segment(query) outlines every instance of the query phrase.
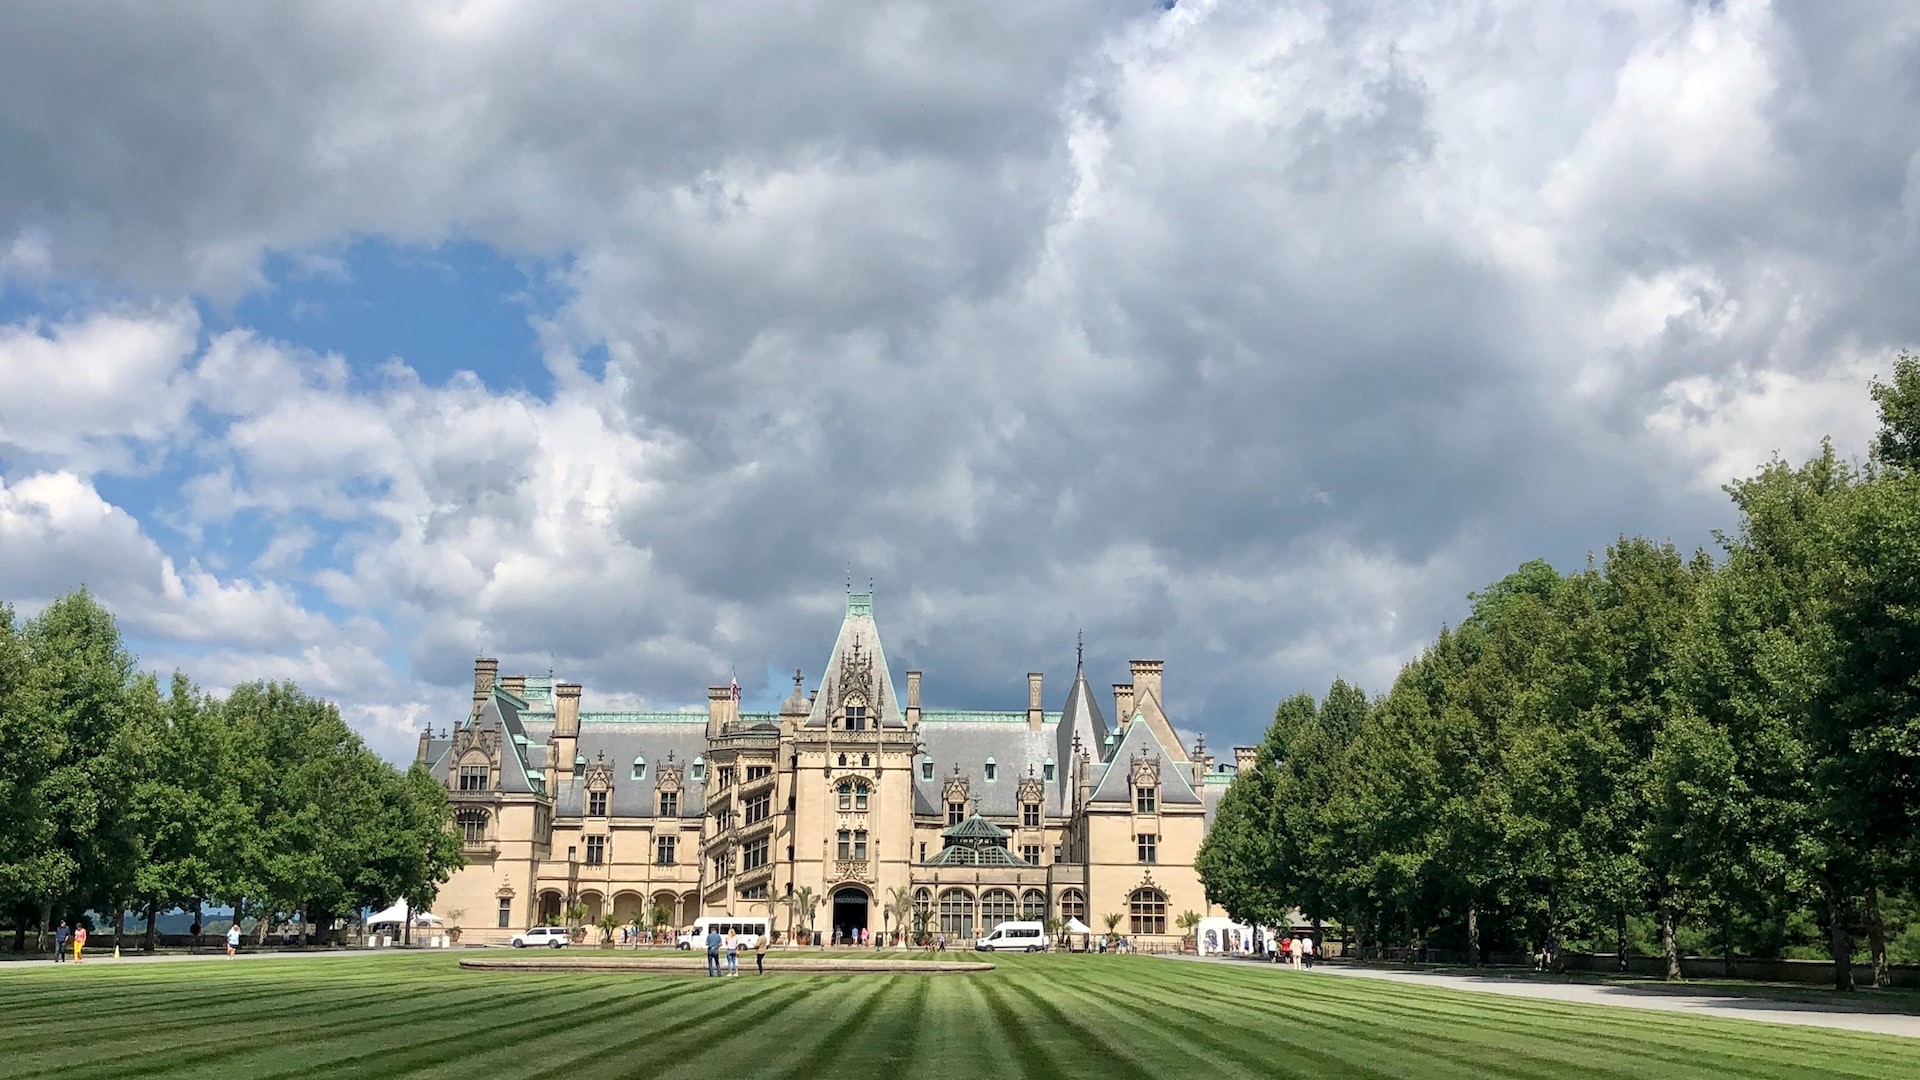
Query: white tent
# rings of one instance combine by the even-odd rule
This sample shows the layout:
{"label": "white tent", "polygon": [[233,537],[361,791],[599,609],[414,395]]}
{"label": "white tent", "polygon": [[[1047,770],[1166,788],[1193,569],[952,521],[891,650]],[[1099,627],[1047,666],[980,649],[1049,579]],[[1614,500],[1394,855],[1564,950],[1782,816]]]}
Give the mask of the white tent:
{"label": "white tent", "polygon": [[[405,923],[408,919],[410,910],[406,901],[402,900],[385,909],[369,916],[366,921],[367,926],[389,924],[396,925]],[[429,912],[413,913],[412,920],[415,925],[441,925],[443,920]]]}
{"label": "white tent", "polygon": [[1092,928],[1080,920],[1076,917],[1068,920],[1066,928],[1069,933],[1076,934],[1088,934],[1092,932]]}

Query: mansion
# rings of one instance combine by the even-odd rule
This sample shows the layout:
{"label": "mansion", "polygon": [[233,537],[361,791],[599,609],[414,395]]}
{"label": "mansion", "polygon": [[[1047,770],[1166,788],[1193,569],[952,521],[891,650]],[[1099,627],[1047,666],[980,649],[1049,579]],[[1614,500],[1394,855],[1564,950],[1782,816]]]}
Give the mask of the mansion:
{"label": "mansion", "polygon": [[[565,904],[583,904],[589,926],[610,912],[623,926],[663,907],[676,927],[705,915],[768,915],[782,942],[795,927],[886,934],[923,911],[927,930],[961,944],[1004,920],[1060,915],[1105,930],[1104,915],[1121,915],[1118,931],[1152,944],[1174,941],[1181,911],[1213,916],[1193,864],[1197,849],[1238,763],[1215,765],[1202,745],[1183,747],[1163,710],[1161,661],[1132,661],[1130,682],[1112,686],[1116,725],[1110,726],[1079,664],[1059,712],[1046,709],[1042,674],[1029,674],[1025,709],[1010,711],[924,709],[920,671],[906,671],[904,696],[896,690],[867,593],[852,593],[817,690],[808,693],[798,672],[792,693],[775,713],[740,712],[736,685],[710,688],[706,713],[583,711],[580,684],[498,673],[497,660],[476,660],[471,710],[449,733],[422,732],[417,757],[446,785],[468,862],[439,892],[438,908],[457,917],[470,942],[505,942],[516,929],[559,921]],[[782,900],[805,889],[820,903],[810,918]]]}

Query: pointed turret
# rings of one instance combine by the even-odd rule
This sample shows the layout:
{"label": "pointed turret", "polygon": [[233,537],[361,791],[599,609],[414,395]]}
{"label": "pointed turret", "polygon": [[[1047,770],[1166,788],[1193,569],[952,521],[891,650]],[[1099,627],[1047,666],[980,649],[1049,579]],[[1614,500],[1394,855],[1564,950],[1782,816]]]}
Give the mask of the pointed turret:
{"label": "pointed turret", "polygon": [[[1071,762],[1075,759],[1075,746],[1092,747],[1097,751],[1106,741],[1108,726],[1085,677],[1083,644],[1076,644],[1076,670],[1056,733],[1057,745],[1055,755],[1057,761]],[[1071,766],[1057,770],[1059,781],[1064,790],[1071,782]]]}
{"label": "pointed turret", "polygon": [[848,593],[846,614],[824,671],[820,690],[812,701],[806,727],[826,728],[831,720],[841,728],[872,729],[877,727],[902,728],[904,722],[873,616],[871,593]]}

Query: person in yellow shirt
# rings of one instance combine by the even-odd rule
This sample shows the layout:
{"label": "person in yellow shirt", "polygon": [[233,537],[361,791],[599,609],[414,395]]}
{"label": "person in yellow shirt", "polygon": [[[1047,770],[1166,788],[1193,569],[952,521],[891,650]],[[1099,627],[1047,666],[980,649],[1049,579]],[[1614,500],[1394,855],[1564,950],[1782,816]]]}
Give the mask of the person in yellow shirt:
{"label": "person in yellow shirt", "polygon": [[88,931],[84,925],[76,925],[72,940],[73,960],[76,963],[82,962],[82,956],[88,935]]}

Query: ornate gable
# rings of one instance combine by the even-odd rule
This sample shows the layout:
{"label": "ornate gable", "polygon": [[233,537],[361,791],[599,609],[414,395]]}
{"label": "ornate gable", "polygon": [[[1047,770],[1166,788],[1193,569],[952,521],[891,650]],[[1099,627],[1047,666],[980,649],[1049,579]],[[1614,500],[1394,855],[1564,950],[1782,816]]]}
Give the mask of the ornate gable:
{"label": "ornate gable", "polygon": [[595,760],[588,765],[585,775],[587,790],[608,790],[612,786],[613,776],[613,768],[606,758],[604,751],[597,753]]}
{"label": "ornate gable", "polygon": [[1018,786],[1017,795],[1018,801],[1023,804],[1044,802],[1044,788],[1039,779],[1034,775],[1033,767],[1029,765],[1028,773],[1021,780]]}
{"label": "ornate gable", "polygon": [[1160,757],[1143,750],[1133,756],[1130,765],[1130,776],[1132,784],[1135,788],[1159,788],[1161,762]]}
{"label": "ornate gable", "polygon": [[960,773],[959,765],[955,765],[953,773],[946,781],[943,787],[942,798],[945,803],[968,802],[970,795],[969,779]]}

